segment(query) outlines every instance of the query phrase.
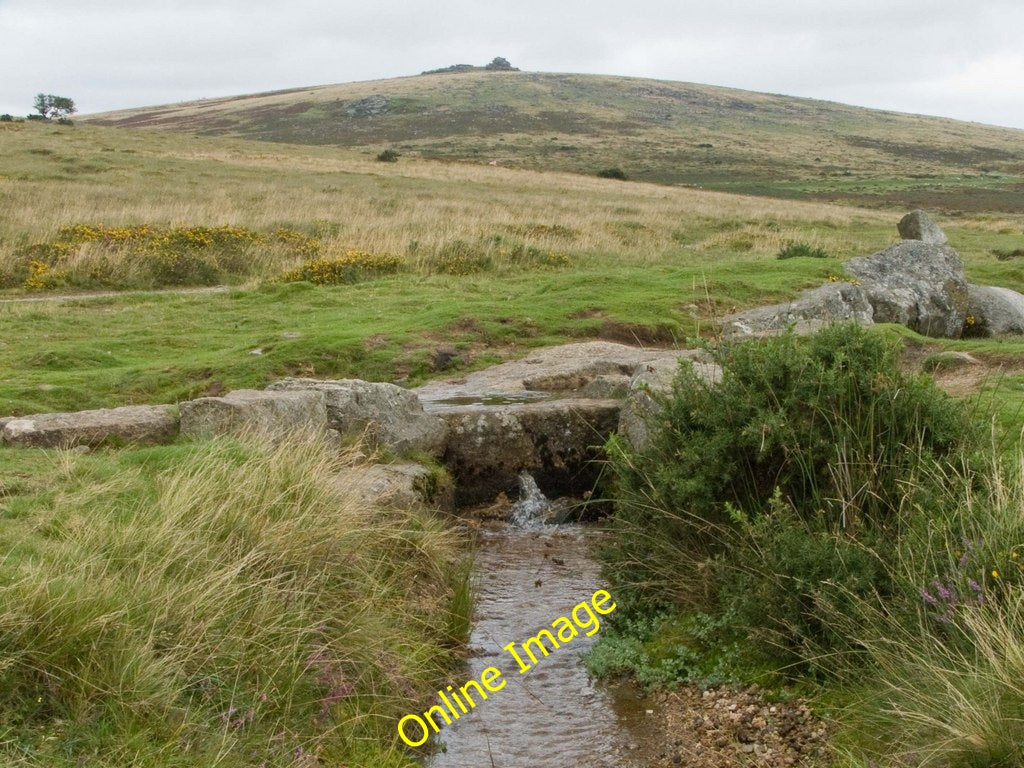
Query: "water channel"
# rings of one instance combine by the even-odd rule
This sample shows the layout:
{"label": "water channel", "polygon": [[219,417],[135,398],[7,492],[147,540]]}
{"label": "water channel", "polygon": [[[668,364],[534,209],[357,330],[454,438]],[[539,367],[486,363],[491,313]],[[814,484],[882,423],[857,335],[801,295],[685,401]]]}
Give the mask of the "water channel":
{"label": "water channel", "polygon": [[444,750],[427,759],[428,768],[530,768],[585,766],[627,768],[638,765],[634,751],[642,740],[647,709],[634,688],[625,684],[606,686],[592,683],[579,655],[593,645],[599,633],[587,638],[583,632],[547,656],[540,656],[527,672],[520,674],[518,665],[503,647],[514,640],[518,645],[550,626],[560,616],[570,616],[575,605],[588,601],[596,590],[604,588],[593,552],[601,533],[591,527],[576,525],[546,525],[537,521],[544,504],[528,491],[511,516],[519,523],[496,523],[481,529],[475,557],[476,611],[470,642],[471,656],[457,683],[479,678],[487,667],[497,666],[507,684],[449,726],[443,726],[440,735]]}

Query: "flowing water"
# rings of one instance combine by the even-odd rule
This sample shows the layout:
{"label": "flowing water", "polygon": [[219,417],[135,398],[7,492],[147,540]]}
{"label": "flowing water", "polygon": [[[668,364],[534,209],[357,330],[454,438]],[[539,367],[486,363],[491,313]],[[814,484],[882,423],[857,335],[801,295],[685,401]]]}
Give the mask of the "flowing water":
{"label": "flowing water", "polygon": [[534,665],[522,650],[518,651],[532,668],[520,675],[518,663],[502,648],[513,641],[519,650],[522,643],[542,629],[552,630],[552,623],[560,616],[571,617],[574,606],[589,601],[595,591],[604,588],[592,552],[600,533],[582,526],[543,526],[534,521],[545,514],[544,505],[527,484],[517,510],[520,526],[501,524],[481,531],[475,564],[476,612],[470,643],[471,655],[467,667],[449,682],[456,688],[470,679],[479,680],[486,667],[498,667],[506,684],[450,725],[443,725],[440,735],[445,750],[428,758],[427,768],[515,768],[635,766],[629,755],[642,736],[645,707],[630,686],[602,687],[591,682],[579,656],[593,645],[599,633],[587,638],[584,631],[545,657],[533,646],[538,661]]}

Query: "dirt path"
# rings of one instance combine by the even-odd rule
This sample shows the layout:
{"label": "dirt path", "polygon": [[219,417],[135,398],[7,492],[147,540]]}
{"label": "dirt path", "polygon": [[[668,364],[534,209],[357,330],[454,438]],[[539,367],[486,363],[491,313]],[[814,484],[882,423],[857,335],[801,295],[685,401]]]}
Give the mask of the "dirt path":
{"label": "dirt path", "polygon": [[24,303],[55,302],[69,300],[83,300],[127,296],[152,296],[221,293],[229,290],[235,286],[211,286],[209,287],[189,288],[143,291],[112,291],[54,294],[23,297],[0,298],[0,304]]}

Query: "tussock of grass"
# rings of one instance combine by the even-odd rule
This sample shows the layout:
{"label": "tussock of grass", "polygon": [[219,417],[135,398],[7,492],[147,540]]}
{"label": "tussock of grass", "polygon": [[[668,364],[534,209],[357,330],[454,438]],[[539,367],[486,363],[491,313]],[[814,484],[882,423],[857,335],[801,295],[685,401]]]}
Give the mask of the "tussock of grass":
{"label": "tussock of grass", "polygon": [[5,764],[183,766],[206,765],[406,765],[396,741],[395,722],[440,677],[467,619],[452,612],[468,610],[456,538],[437,520],[424,513],[371,508],[331,482],[337,468],[355,459],[336,455],[314,440],[275,445],[221,440],[188,449],[154,449],[177,451],[173,467],[159,472],[127,459],[97,469],[91,458],[59,453],[60,492],[18,504],[19,514],[0,523],[0,538],[7,553],[0,583],[0,643],[5,650],[0,688],[0,753]]}
{"label": "tussock of grass", "polygon": [[[946,479],[961,492],[930,511],[927,524],[905,534],[902,559],[892,564],[894,580],[904,588],[911,606],[859,600],[859,638],[864,649],[862,663],[848,670],[851,684],[870,679],[869,695],[847,709],[841,747],[849,764],[942,766],[946,768],[997,768],[1024,764],[1024,577],[1024,455],[1018,454],[1015,467],[994,466],[982,475],[963,474]],[[846,624],[847,617],[836,617],[837,624]]]}

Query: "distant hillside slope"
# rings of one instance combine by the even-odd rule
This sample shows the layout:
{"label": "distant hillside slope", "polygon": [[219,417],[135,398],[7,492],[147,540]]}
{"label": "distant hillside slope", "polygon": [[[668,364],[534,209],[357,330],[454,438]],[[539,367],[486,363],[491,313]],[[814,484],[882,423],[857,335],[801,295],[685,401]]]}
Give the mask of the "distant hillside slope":
{"label": "distant hillside slope", "polygon": [[423,157],[585,173],[618,167],[631,179],[785,197],[804,197],[889,206],[919,206],[944,210],[1024,212],[1024,131],[843,105],[835,103],[693,84],[609,76],[478,71],[314,87],[102,114],[84,118],[105,125],[157,127],[206,135],[230,135],[269,141],[364,148],[372,154],[387,148]]}

